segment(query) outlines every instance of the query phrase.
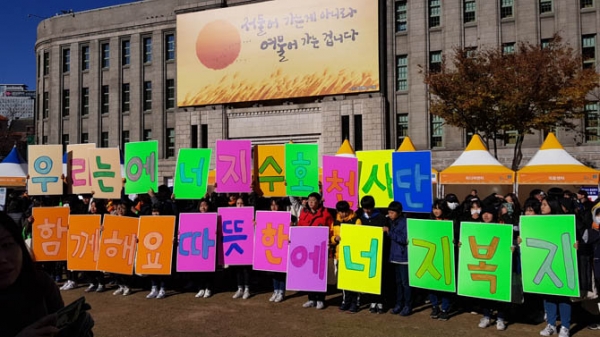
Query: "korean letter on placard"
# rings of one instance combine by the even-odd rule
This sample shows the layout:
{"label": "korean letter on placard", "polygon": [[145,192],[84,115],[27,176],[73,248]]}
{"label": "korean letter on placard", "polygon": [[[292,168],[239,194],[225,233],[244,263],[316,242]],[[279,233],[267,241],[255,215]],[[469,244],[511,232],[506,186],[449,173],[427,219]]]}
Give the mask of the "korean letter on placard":
{"label": "korean letter on placard", "polygon": [[90,170],[89,153],[90,150],[96,148],[95,144],[74,144],[70,145],[67,145],[67,176],[71,193],[74,194],[91,193],[92,189]]}
{"label": "korean letter on placard", "polygon": [[355,210],[359,207],[358,200],[358,162],[357,158],[352,158],[336,156],[323,156],[323,192],[324,206],[328,208],[335,208],[337,202],[341,200],[348,201],[351,209]]}
{"label": "korean letter on placard", "polygon": [[120,198],[121,196],[122,182],[120,160],[120,153],[118,148],[97,148],[89,150],[89,161],[91,168],[92,189],[94,192],[94,198]]}
{"label": "korean letter on placard", "polygon": [[33,249],[35,260],[40,262],[45,261],[66,261],[68,252],[67,245],[68,231],[69,207],[33,207],[32,214],[34,221],[32,228],[32,237]]}
{"label": "korean letter on placard", "polygon": [[342,224],[340,234],[341,239],[339,248],[338,281],[338,288],[341,289],[374,294],[381,294],[381,279],[383,239],[383,231],[381,227],[361,226]]}
{"label": "korean letter on placard", "polygon": [[413,152],[395,152],[392,154],[394,191],[394,200],[401,202],[405,212],[429,213],[432,207],[433,195],[431,173],[431,151],[415,151]]}
{"label": "korean letter on placard", "polygon": [[177,159],[174,180],[174,193],[177,199],[198,199],[202,197],[206,194],[207,190],[208,177],[210,164],[210,160],[212,153],[212,149],[180,149]]}
{"label": "korean letter on placard", "polygon": [[30,176],[27,187],[29,195],[63,195],[63,181],[61,180],[62,170],[62,145],[30,145],[28,148],[28,172]]}
{"label": "korean letter on placard", "polygon": [[253,270],[259,270],[277,272],[284,272],[287,270],[289,233],[291,218],[290,212],[257,211],[256,214],[256,223],[254,241],[254,247]]}
{"label": "korean letter on placard", "polygon": [[68,239],[67,244],[68,249],[67,270],[88,271],[95,271],[99,255],[100,232],[101,220],[101,215],[69,215]]}
{"label": "korean letter on placard", "polygon": [[265,197],[281,197],[286,196],[285,175],[285,145],[258,145],[260,146],[255,146],[254,173],[258,180],[260,189]]}
{"label": "korean letter on placard", "polygon": [[181,213],[179,219],[179,235],[178,244],[177,267],[177,272],[210,272],[215,271],[216,260],[217,226],[217,213]]}
{"label": "korean letter on placard", "polygon": [[329,228],[325,227],[290,227],[290,240],[286,286],[287,290],[307,291],[326,292],[327,286],[328,252]]}
{"label": "korean letter on placard", "polygon": [[228,265],[252,265],[253,253],[254,221],[254,207],[234,207],[232,208],[219,208],[218,213],[220,217],[220,237],[222,245],[219,254],[219,261]]}
{"label": "korean letter on placard", "polygon": [[319,180],[318,144],[285,144],[286,172],[285,170],[286,182],[286,190],[288,196],[294,196],[305,197],[314,192],[319,192],[318,180]]}
{"label": "korean letter on placard", "polygon": [[125,193],[130,194],[147,193],[150,188],[157,192],[158,186],[158,141],[144,141],[142,142],[130,142],[125,144],[125,174],[127,180],[125,184]]}
{"label": "korean letter on placard", "polygon": [[379,150],[375,151],[358,151],[356,154],[358,159],[360,176],[359,183],[359,199],[366,195],[370,195],[374,197],[376,206],[383,208],[388,206],[393,199],[392,166],[392,156],[393,150]]}
{"label": "korean letter on placard", "polygon": [[139,221],[139,218],[110,215],[105,215],[103,223],[103,231],[100,243],[100,254],[97,266],[97,270],[107,272],[130,275],[133,274],[134,262]]}
{"label": "korean letter on placard", "polygon": [[241,140],[217,140],[216,145],[216,191],[220,193],[238,192],[242,193],[251,191],[252,176],[251,141]]}
{"label": "korean letter on placard", "polygon": [[149,275],[170,275],[171,273],[175,223],[175,216],[142,216],[139,221],[137,253],[135,268],[136,274]]}

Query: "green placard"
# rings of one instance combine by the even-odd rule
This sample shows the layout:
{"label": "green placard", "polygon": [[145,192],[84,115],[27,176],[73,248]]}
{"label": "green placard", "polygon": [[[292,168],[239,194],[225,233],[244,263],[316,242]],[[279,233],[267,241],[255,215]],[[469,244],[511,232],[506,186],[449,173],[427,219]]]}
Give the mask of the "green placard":
{"label": "green placard", "polygon": [[575,231],[575,215],[536,215],[534,216],[521,216],[521,249],[522,275],[524,292],[553,295],[580,297],[578,273],[577,254],[574,245],[576,240]]}
{"label": "green placard", "polygon": [[174,194],[177,199],[199,199],[204,197],[207,190],[207,186],[210,162],[212,151],[211,149],[180,149],[178,154],[174,177]]}
{"label": "green placard", "polygon": [[151,189],[157,192],[158,186],[158,141],[144,141],[142,142],[131,142],[125,144],[125,173],[126,177],[125,190],[125,194],[137,194],[146,193]]}
{"label": "green placard", "polygon": [[306,197],[313,192],[319,192],[318,180],[319,178],[318,155],[318,144],[291,144],[285,144],[285,157],[286,167],[285,171],[286,185],[286,192],[288,196]]}
{"label": "green placard", "polygon": [[433,290],[441,291],[456,292],[455,275],[453,221],[447,221],[408,219],[408,234],[409,282],[410,286]]}
{"label": "green placard", "polygon": [[458,277],[458,294],[464,296],[510,302],[511,298],[512,274],[512,241],[513,229],[511,225],[461,222]]}

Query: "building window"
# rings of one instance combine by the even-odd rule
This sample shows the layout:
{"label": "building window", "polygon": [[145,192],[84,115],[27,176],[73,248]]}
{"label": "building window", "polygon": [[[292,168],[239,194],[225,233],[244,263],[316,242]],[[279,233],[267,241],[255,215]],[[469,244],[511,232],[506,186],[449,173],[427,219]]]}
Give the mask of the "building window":
{"label": "building window", "polygon": [[547,48],[550,44],[551,43],[551,39],[542,39],[541,42],[541,48],[543,49]]}
{"label": "building window", "polygon": [[397,114],[397,144],[399,145],[403,142],[404,138],[408,136],[409,123],[408,120],[408,114],[404,113],[405,114]]}
{"label": "building window", "polygon": [[580,5],[582,9],[585,8],[593,8],[594,6],[594,1],[592,0],[580,0]]}
{"label": "building window", "polygon": [[363,149],[363,132],[362,119],[362,115],[354,115],[354,149],[357,151],[362,151]]}
{"label": "building window", "polygon": [[407,31],[407,2],[408,1],[405,0],[401,1],[396,1],[395,4],[396,28],[396,32],[402,32]]}
{"label": "building window", "polygon": [[350,138],[350,118],[348,115],[345,115],[341,116],[341,137],[342,141],[351,139]]}
{"label": "building window", "polygon": [[167,79],[166,82],[166,98],[165,96],[166,109],[174,109],[175,107],[175,84],[174,79]]}
{"label": "building window", "polygon": [[104,114],[108,114],[109,112],[109,86],[104,84],[101,88],[101,113]]}
{"label": "building window", "polygon": [[201,142],[200,147],[203,148],[208,148],[208,124],[201,124]]}
{"label": "building window", "polygon": [[82,133],[81,136],[81,142],[82,144],[89,143],[89,137],[88,133]]}
{"label": "building window", "polygon": [[104,68],[108,68],[110,65],[110,47],[108,43],[105,43],[101,44],[101,67]]}
{"label": "building window", "polygon": [[44,136],[46,135],[42,136],[42,144],[48,144],[48,136]]}
{"label": "building window", "polygon": [[50,69],[50,55],[48,52],[44,52],[44,61],[43,68],[44,66],[43,75],[49,75]]}
{"label": "building window", "polygon": [[407,55],[402,55],[397,57],[397,90],[400,91],[404,91],[408,90],[408,59]]}
{"label": "building window", "polygon": [[128,40],[123,40],[122,43],[122,64],[123,66],[130,65],[130,41]]}
{"label": "building window", "polygon": [[123,149],[125,148],[125,144],[129,142],[130,140],[129,132],[128,130],[124,130],[123,132],[122,130],[121,143],[121,149]]}
{"label": "building window", "polygon": [[84,71],[89,70],[90,66],[90,47],[86,45],[83,45],[81,49],[81,70]]}
{"label": "building window", "polygon": [[439,72],[441,71],[442,61],[442,52],[440,51],[433,51],[435,52],[430,52],[429,69],[430,72]]}
{"label": "building window", "polygon": [[429,28],[439,27],[441,24],[441,0],[429,0]]}
{"label": "building window", "polygon": [[518,132],[515,130],[504,131],[504,145],[512,145],[516,144],[518,135]]}
{"label": "building window", "polygon": [[198,125],[191,125],[191,134],[190,141],[191,139],[190,147],[193,148],[197,148],[198,146]]}
{"label": "building window", "polygon": [[130,112],[130,84],[128,83],[123,83],[122,85],[121,110],[122,113],[126,113]]}
{"label": "building window", "polygon": [[81,89],[81,116],[85,116],[89,115],[89,88],[85,87]]}
{"label": "building window", "polygon": [[65,117],[69,116],[70,112],[70,90],[68,89],[64,89],[62,93],[62,116]]}
{"label": "building window", "polygon": [[62,54],[62,69],[63,73],[67,73],[70,72],[70,49],[63,49]]}
{"label": "building window", "polygon": [[551,0],[550,1],[546,0],[540,0],[539,4],[540,8],[540,14],[549,13],[551,13],[553,10],[553,1]]}
{"label": "building window", "polygon": [[444,120],[440,117],[435,115],[431,115],[431,130],[430,135],[431,133],[431,138],[430,142],[432,148],[442,147],[443,145],[443,126]]}
{"label": "building window", "polygon": [[143,101],[144,99],[143,106],[143,110],[146,111],[150,111],[152,108],[152,85],[151,81],[146,81],[144,82],[144,86]]}
{"label": "building window", "polygon": [[144,129],[143,132],[143,141],[153,140],[152,139],[152,131],[149,129]]}
{"label": "building window", "polygon": [[62,137],[62,141],[61,143],[63,147],[63,153],[65,153],[69,144],[69,134],[63,134]]}
{"label": "building window", "polygon": [[165,53],[167,62],[168,61],[176,59],[175,58],[175,38],[174,34],[167,34],[165,38],[166,40],[166,53]]}
{"label": "building window", "polygon": [[584,117],[585,119],[585,142],[600,142],[600,117],[599,106],[598,102],[590,102],[585,105]]}
{"label": "building window", "polygon": [[503,44],[502,45],[502,53],[505,55],[514,54],[515,48],[515,43],[505,43]]}
{"label": "building window", "polygon": [[472,58],[476,55],[477,49],[477,47],[466,47],[464,48],[466,55],[467,58]]}
{"label": "building window", "polygon": [[109,145],[109,132],[101,132],[101,140],[100,147],[105,148],[107,148]]}
{"label": "building window", "polygon": [[42,104],[43,119],[48,118],[49,114],[49,93],[47,92],[43,92],[43,106]]}
{"label": "building window", "polygon": [[170,158],[175,156],[175,129],[173,128],[167,128],[166,131],[167,136],[166,149],[166,158]]}
{"label": "building window", "polygon": [[41,59],[41,55],[38,54],[37,57],[37,77],[40,77],[41,73],[42,66]]}
{"label": "building window", "polygon": [[514,7],[514,0],[500,0],[501,2],[501,10],[500,8],[501,19],[508,18],[512,18],[514,14],[513,15]]}
{"label": "building window", "polygon": [[143,56],[143,62],[146,63],[150,63],[152,60],[152,38],[148,37],[144,38],[143,39],[143,49],[144,47]]}
{"label": "building window", "polygon": [[596,49],[595,43],[596,39],[596,34],[590,35],[584,35],[582,38],[582,49],[583,69],[595,69]]}
{"label": "building window", "polygon": [[476,22],[476,1],[474,0],[465,0],[463,1],[464,5],[464,19],[463,17],[464,23]]}

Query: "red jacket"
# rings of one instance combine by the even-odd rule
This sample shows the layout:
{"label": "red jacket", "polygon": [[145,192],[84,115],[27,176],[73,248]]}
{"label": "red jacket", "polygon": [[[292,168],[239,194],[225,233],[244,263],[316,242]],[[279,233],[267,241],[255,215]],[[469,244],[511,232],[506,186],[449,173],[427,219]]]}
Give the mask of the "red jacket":
{"label": "red jacket", "polygon": [[305,208],[301,211],[298,223],[298,226],[325,226],[331,229],[333,225],[333,219],[331,215],[324,207],[321,207],[313,213],[309,209]]}

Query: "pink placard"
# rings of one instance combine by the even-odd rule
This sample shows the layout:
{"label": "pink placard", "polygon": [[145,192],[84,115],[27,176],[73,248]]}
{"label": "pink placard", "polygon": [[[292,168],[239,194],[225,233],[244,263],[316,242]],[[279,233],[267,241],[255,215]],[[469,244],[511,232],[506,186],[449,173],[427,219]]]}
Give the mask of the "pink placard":
{"label": "pink placard", "polygon": [[218,260],[220,264],[229,265],[252,265],[253,254],[254,218],[254,207],[234,207],[226,208],[219,208],[218,213],[220,218],[219,223],[219,241],[221,244],[218,250]]}
{"label": "pink placard", "polygon": [[215,271],[215,265],[217,242],[217,213],[181,213],[179,219],[178,247],[177,254],[177,263],[176,270],[179,272],[206,272]]}
{"label": "pink placard", "polygon": [[241,140],[216,140],[216,191],[220,193],[234,193],[251,192],[251,187],[252,174],[251,167],[252,162],[251,155],[251,141]]}
{"label": "pink placard", "polygon": [[279,272],[286,272],[288,256],[289,232],[291,217],[290,212],[256,211],[256,223],[254,241],[254,248],[253,269],[257,270]]}
{"label": "pink placard", "polygon": [[327,288],[328,245],[329,231],[329,227],[292,227],[290,230],[290,240],[286,286],[286,290],[326,292]]}
{"label": "pink placard", "polygon": [[323,156],[323,188],[324,206],[328,208],[335,208],[337,201],[344,200],[349,202],[351,209],[356,210],[358,206],[358,162],[357,158],[333,156]]}

